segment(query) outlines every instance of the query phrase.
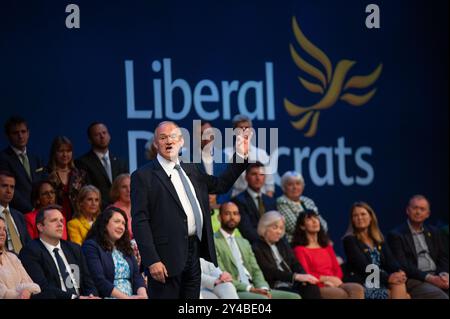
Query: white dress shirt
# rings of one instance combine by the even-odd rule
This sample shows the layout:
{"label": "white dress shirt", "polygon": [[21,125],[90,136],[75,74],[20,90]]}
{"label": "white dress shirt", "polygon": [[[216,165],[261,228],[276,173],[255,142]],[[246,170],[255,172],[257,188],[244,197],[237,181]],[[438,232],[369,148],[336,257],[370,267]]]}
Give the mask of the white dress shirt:
{"label": "white dress shirt", "polygon": [[[185,190],[178,171],[174,168],[176,164],[179,164],[179,159],[176,163],[166,159],[159,154],[158,153],[157,159],[163,168],[173,185],[179,198],[188,221],[188,234],[191,236],[196,234],[196,230],[195,217],[192,208],[191,204]],[[196,206],[197,204],[200,212],[200,216],[203,226],[203,216],[201,207],[197,197],[195,189],[192,184],[189,178],[181,166],[180,172],[182,172],[186,178],[188,182],[190,188],[195,198]]]}
{"label": "white dress shirt", "polygon": [[74,288],[79,296],[79,286],[71,270],[71,268],[66,258],[59,242],[58,245],[54,246],[48,243],[41,239],[39,240],[43,243],[45,247],[49,252],[58,270],[61,286],[61,287],[63,291],[67,291],[66,284],[65,284],[56,259],[55,254],[53,251],[56,248],[58,248],[58,253],[62,259],[66,268],[66,270],[68,273],[71,279],[74,284]]}
{"label": "white dress shirt", "polygon": [[22,151],[18,149],[13,146],[11,146],[12,149],[19,158],[22,163],[22,159],[21,155],[24,154],[22,155],[27,155],[27,150],[25,146],[25,149]]}
{"label": "white dress shirt", "polygon": [[[112,169],[110,156],[109,151],[108,149],[105,153],[103,153],[95,151],[93,152],[96,154],[105,170],[106,171],[111,183],[113,182]],[[106,155],[105,161],[106,160],[106,164],[103,159]],[[105,167],[105,163],[106,165]]]}

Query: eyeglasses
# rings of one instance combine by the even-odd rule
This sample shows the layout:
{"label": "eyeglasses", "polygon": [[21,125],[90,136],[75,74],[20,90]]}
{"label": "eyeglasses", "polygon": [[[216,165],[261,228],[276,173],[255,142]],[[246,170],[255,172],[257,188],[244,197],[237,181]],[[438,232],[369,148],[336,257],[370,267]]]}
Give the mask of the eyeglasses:
{"label": "eyeglasses", "polygon": [[159,136],[159,140],[161,141],[165,141],[166,140],[170,137],[173,140],[175,140],[179,138],[180,136],[179,134],[173,133],[174,134],[170,134],[168,135],[162,134]]}
{"label": "eyeglasses", "polygon": [[56,192],[52,190],[53,191],[49,191],[43,192],[39,195],[41,196],[46,196],[48,197],[53,196],[57,193]]}

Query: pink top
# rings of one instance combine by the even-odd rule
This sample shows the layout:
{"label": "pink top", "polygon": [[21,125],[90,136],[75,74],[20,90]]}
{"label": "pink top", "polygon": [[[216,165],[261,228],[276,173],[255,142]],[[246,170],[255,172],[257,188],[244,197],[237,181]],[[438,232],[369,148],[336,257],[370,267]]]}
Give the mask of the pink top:
{"label": "pink top", "polygon": [[[296,246],[294,249],[294,253],[296,257],[303,267],[306,272],[307,273],[312,275],[319,279],[322,276],[334,276],[342,279],[343,275],[342,270],[337,260],[334,250],[330,244],[326,248],[307,248],[304,246]],[[323,287],[323,283],[319,283],[318,286]]]}
{"label": "pink top", "polygon": [[132,231],[132,225],[131,210],[131,206],[127,205],[120,201],[116,201],[116,202],[111,205],[118,208],[119,208],[125,212],[127,216],[128,220],[128,225],[127,225],[130,236],[130,240],[134,238]]}

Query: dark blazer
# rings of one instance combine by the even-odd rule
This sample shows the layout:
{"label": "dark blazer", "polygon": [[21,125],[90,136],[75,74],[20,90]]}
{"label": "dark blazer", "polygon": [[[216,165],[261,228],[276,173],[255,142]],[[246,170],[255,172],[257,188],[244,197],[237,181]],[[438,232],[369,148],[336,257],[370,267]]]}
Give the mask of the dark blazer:
{"label": "dark blazer", "polygon": [[[227,164],[223,162],[224,163],[219,163],[213,162],[213,175],[216,176],[220,176],[221,173],[226,170],[227,166]],[[231,193],[231,188],[227,193],[219,194],[216,198],[216,202],[219,204],[230,201]],[[198,164],[198,166],[201,172],[206,174],[206,170],[205,169],[203,161],[202,163]]]}
{"label": "dark blazer", "polygon": [[[368,273],[365,272],[367,266],[372,263],[369,251],[367,246],[356,238],[354,235],[348,235],[343,240],[344,249],[347,257],[346,268],[349,277],[348,280],[352,282],[356,282],[364,284]],[[380,252],[380,280],[383,285],[387,287],[390,274],[401,270],[401,268],[391,251],[387,243],[384,243],[376,247]]]}
{"label": "dark blazer", "polygon": [[[96,287],[101,297],[110,297],[111,293],[114,288],[115,271],[115,267],[111,251],[105,251],[94,239],[87,239],[82,246],[82,250],[86,258],[87,264]],[[129,266],[131,275],[130,280],[132,285],[133,293],[136,294],[138,289],[145,286],[144,280],[140,273],[136,258],[134,256],[124,256]]]}
{"label": "dark blazer", "polygon": [[[110,198],[109,194],[112,183],[110,182],[106,171],[100,160],[93,150],[91,150],[79,158],[75,162],[77,167],[87,172],[87,184],[91,184],[97,187],[100,191],[102,199],[102,206],[103,208],[110,204]],[[113,155],[110,150],[109,154],[111,165],[112,175],[113,181],[118,175],[129,172],[127,162]]]}
{"label": "dark blazer", "polygon": [[[388,234],[388,241],[389,245],[398,262],[409,278],[417,279],[423,281],[424,281],[427,273],[418,269],[418,257],[416,251],[412,234],[407,223],[405,223]],[[438,230],[432,226],[424,225],[424,233],[429,252],[431,257],[436,264],[437,270],[436,268],[436,273],[445,272],[449,273],[448,252],[445,254],[442,244],[441,238]]]}
{"label": "dark blazer", "polygon": [[283,240],[277,241],[276,246],[285,263],[280,266],[285,270],[283,272],[277,268],[275,258],[273,257],[271,248],[265,241],[259,238],[253,245],[253,250],[257,261],[264,275],[264,277],[273,289],[276,281],[289,282],[293,283],[293,277],[294,273],[305,274],[304,270],[293,253],[290,246]]}
{"label": "dark blazer", "polygon": [[[70,293],[63,291],[61,285],[57,267],[52,257],[40,239],[35,239],[21,250],[19,257],[25,269],[33,281],[41,287],[41,298],[52,299],[71,299],[72,295]],[[85,296],[91,294],[98,295],[97,291],[91,277],[83,254],[79,245],[67,241],[61,240],[61,248],[69,264],[78,265],[80,272],[78,277],[80,289],[80,294]]]}
{"label": "dark blazer", "polygon": [[24,214],[33,210],[33,206],[31,202],[31,193],[32,183],[41,179],[44,169],[41,160],[36,156],[27,152],[27,156],[30,164],[31,180],[28,175],[19,158],[11,147],[9,147],[0,152],[0,170],[10,171],[15,177],[15,188],[13,200],[11,201],[10,205]]}
{"label": "dark blazer", "polygon": [[[132,221],[133,232],[138,245],[142,260],[143,267],[147,270],[150,265],[160,261],[165,265],[169,276],[175,276],[181,273],[184,268],[188,255],[188,233],[187,218],[175,189],[172,183],[158,160],[155,159],[133,173],[131,179]],[[199,246],[199,256],[218,265],[214,245],[208,194],[215,194],[227,192],[231,188],[235,181],[246,168],[249,163],[239,163],[233,162],[221,176],[217,177],[208,175],[200,171],[197,164],[191,163],[184,163],[180,164],[193,185],[203,214],[203,225],[202,240]]]}
{"label": "dark blazer", "polygon": [[27,230],[26,223],[24,216],[21,212],[18,211],[11,207],[9,209],[12,217],[19,233],[20,238],[22,245],[23,246],[25,246],[30,240],[31,242],[31,238]]}
{"label": "dark blazer", "polygon": [[[252,245],[259,239],[257,232],[257,227],[260,217],[258,209],[254,201],[248,191],[244,191],[236,196],[231,200],[238,206],[241,217],[240,223],[238,227],[243,237],[250,241]],[[264,194],[262,194],[262,199],[266,212],[272,210],[276,210],[276,200]]]}

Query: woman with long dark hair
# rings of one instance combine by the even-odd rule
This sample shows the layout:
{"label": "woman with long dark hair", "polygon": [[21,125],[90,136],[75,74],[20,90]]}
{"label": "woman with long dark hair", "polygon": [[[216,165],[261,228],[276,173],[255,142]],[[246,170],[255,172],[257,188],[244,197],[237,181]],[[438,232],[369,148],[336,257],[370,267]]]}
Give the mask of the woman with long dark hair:
{"label": "woman with long dark hair", "polygon": [[321,225],[320,220],[316,212],[311,210],[307,210],[300,214],[297,220],[292,242],[294,253],[306,272],[319,280],[318,285],[320,289],[320,294],[323,299],[364,299],[364,289],[360,284],[354,283],[342,283],[343,273],[327,234]]}
{"label": "woman with long dark hair", "polygon": [[77,195],[82,187],[87,184],[87,177],[86,172],[76,167],[73,158],[73,146],[71,141],[65,136],[57,136],[53,141],[51,147],[48,166],[49,174],[49,179],[55,186],[57,198],[57,203],[63,207],[63,214],[67,221],[70,221],[73,216]]}
{"label": "woman with long dark hair", "polygon": [[127,226],[128,220],[126,213],[117,207],[109,206],[106,210],[101,213],[95,221],[87,235],[84,243],[82,249],[87,261],[88,267],[101,297],[123,299],[147,299],[147,292],[145,286],[144,280],[140,273],[138,265],[131,245],[130,238]]}

